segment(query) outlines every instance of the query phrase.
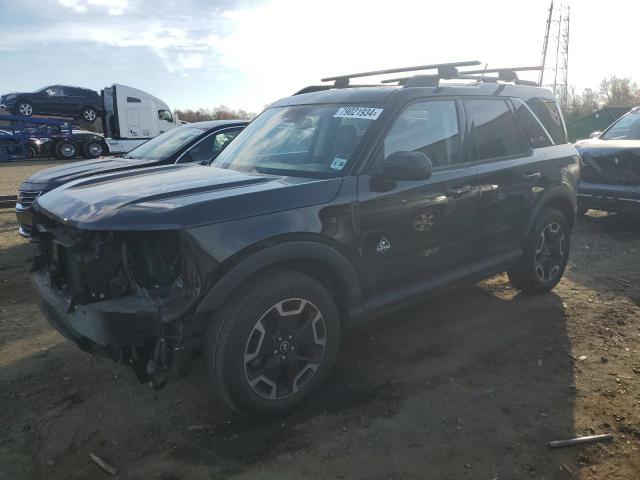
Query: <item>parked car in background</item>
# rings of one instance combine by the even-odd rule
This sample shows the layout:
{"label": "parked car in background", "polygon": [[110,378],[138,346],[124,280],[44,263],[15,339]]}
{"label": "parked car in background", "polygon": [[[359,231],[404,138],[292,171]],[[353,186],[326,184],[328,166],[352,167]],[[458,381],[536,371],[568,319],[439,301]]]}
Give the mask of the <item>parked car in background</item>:
{"label": "parked car in background", "polygon": [[[19,225],[19,234],[31,240],[36,240],[37,235],[32,206],[37,197],[68,182],[100,173],[110,173],[159,165],[193,163],[210,163],[242,129],[247,125],[248,121],[236,120],[221,120],[190,123],[171,130],[146,142],[122,157],[110,157],[92,160],[80,161],[54,167],[36,173],[23,182],[18,193],[16,208],[16,214]],[[83,146],[88,150],[94,140],[87,137]]]}
{"label": "parked car in background", "polygon": [[636,107],[616,121],[603,132],[594,132],[590,139],[577,142],[576,147],[581,156],[582,166],[581,180],[578,193],[578,213],[583,214],[590,209],[596,209],[614,212],[640,212],[640,107]]}
{"label": "parked car in background", "polygon": [[85,158],[97,158],[108,153],[108,148],[105,142],[103,135],[83,129],[73,129],[71,136],[53,132],[50,138],[31,138],[26,146],[25,158],[30,159],[38,156],[55,157],[62,160],[70,160],[78,156]]}
{"label": "parked car in background", "polygon": [[34,92],[17,92],[0,96],[0,107],[4,107],[16,115],[29,116],[36,114],[45,115],[58,115],[71,116],[92,124],[103,112],[103,102],[98,92],[85,88],[63,85],[51,85],[40,89]]}
{"label": "parked car in background", "polygon": [[216,397],[243,414],[262,418],[284,414],[315,393],[330,372],[344,332],[373,317],[505,271],[516,288],[529,293],[549,292],[561,279],[567,262],[575,215],[580,156],[568,141],[560,110],[551,91],[514,81],[505,83],[479,75],[469,83],[440,83],[440,78],[455,79],[458,72],[448,64],[435,75],[415,75],[394,86],[355,86],[348,81],[368,74],[336,77],[334,86],[309,87],[305,93],[280,100],[263,112],[207,167],[182,168],[172,165],[85,178],[62,186],[38,198],[35,209],[41,222],[41,241],[31,276],[48,319],[59,331],[89,353],[103,355],[131,366],[141,380],[158,387],[184,372],[195,351],[204,350],[207,379]]}

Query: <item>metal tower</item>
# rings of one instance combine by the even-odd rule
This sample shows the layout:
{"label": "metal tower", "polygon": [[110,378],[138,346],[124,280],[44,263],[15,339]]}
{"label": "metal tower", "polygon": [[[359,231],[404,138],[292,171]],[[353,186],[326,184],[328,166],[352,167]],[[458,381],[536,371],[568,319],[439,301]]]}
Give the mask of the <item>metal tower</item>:
{"label": "metal tower", "polygon": [[[570,11],[569,0],[562,2],[559,6],[552,0],[550,5],[549,12],[546,23],[542,54],[542,61],[543,69],[540,73],[539,82],[542,86],[544,83],[544,75],[546,70],[550,70],[553,80],[549,85],[560,102],[562,106],[566,106],[568,99],[569,38],[570,30]],[[549,59],[548,50],[550,39],[552,42],[552,55]],[[555,33],[552,33],[552,26]],[[547,65],[551,65],[550,69]]]}

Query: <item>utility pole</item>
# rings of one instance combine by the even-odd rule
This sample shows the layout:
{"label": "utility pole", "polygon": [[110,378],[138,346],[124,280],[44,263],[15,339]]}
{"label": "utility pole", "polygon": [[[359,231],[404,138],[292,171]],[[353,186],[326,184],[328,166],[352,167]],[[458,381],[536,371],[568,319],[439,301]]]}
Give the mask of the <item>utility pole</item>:
{"label": "utility pole", "polygon": [[[569,0],[565,0],[558,7],[552,0],[547,21],[543,46],[543,67],[548,62],[547,53],[550,38],[552,38],[554,49],[555,58],[552,56],[553,82],[549,85],[563,108],[567,107],[569,100],[569,50],[570,28],[570,11]],[[540,85],[543,85],[544,73],[544,68],[540,73]],[[554,36],[550,33],[552,25],[554,29]],[[557,21],[557,33],[555,29]]]}
{"label": "utility pole", "polygon": [[570,25],[570,6],[567,4],[565,18],[563,28],[563,32],[561,40],[562,45],[561,47],[562,51],[561,68],[561,74],[562,88],[560,97],[564,108],[565,106],[565,112],[569,101],[568,95],[569,93],[568,88],[569,66],[569,47]]}
{"label": "utility pole", "polygon": [[556,49],[555,58],[554,77],[553,88],[553,92],[557,97],[557,83],[559,66],[560,56],[561,35],[562,27],[562,21],[563,19],[562,14],[562,10],[560,10],[558,24],[558,31],[556,39]]}

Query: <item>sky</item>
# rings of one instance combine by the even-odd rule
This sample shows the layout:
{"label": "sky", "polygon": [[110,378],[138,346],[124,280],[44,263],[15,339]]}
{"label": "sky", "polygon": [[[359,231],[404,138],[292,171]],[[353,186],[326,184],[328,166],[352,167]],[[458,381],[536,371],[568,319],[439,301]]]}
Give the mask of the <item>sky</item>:
{"label": "sky", "polygon": [[[31,91],[49,84],[70,84],[98,90],[118,82],[158,95],[174,109],[211,108],[223,104],[231,108],[259,112],[264,106],[326,76],[357,71],[476,59],[492,67],[539,65],[549,0],[457,0],[451,1],[401,0],[0,0],[0,92]],[[601,79],[611,75],[632,77],[640,83],[640,62],[636,59],[640,10],[639,0],[572,0],[571,15],[569,83],[580,89],[597,86]]]}

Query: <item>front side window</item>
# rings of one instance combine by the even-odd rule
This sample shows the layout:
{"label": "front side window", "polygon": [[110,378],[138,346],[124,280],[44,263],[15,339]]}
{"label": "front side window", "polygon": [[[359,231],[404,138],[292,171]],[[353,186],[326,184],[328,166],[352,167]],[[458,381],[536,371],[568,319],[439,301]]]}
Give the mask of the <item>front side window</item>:
{"label": "front side window", "polygon": [[512,113],[505,100],[467,100],[466,105],[472,124],[472,134],[475,140],[477,155],[477,160],[481,161],[491,159],[512,156],[525,153],[526,149],[522,145],[520,133]]}
{"label": "front side window", "polygon": [[158,116],[160,120],[164,120],[169,122],[173,122],[173,118],[171,112],[167,110],[159,110],[158,112]]}
{"label": "front side window", "polygon": [[187,145],[205,132],[203,129],[191,127],[182,127],[170,130],[158,136],[153,138],[136,148],[130,151],[124,158],[132,159],[155,160],[163,160],[174,154],[181,148]]}
{"label": "front side window", "polygon": [[214,161],[212,166],[250,172],[318,178],[328,178],[342,176],[352,159],[354,153],[372,124],[373,124],[383,110],[370,105],[317,104],[269,108],[244,129]]}
{"label": "front side window", "polygon": [[460,162],[460,139],[456,106],[454,100],[445,100],[443,101],[430,101],[414,103],[405,109],[396,120],[384,141],[384,159],[396,152],[403,151],[416,151],[421,152],[428,156],[432,163],[433,167],[442,167]]}
{"label": "front side window", "polygon": [[611,126],[609,128],[601,137],[604,140],[640,140],[640,114],[632,113],[622,117]]}
{"label": "front side window", "polygon": [[191,162],[209,162],[218,156],[227,145],[242,129],[231,129],[226,131],[210,135],[196,144],[185,153],[180,160],[180,163]]}

